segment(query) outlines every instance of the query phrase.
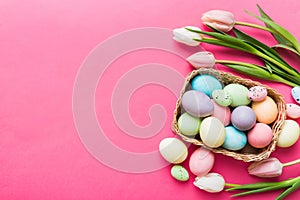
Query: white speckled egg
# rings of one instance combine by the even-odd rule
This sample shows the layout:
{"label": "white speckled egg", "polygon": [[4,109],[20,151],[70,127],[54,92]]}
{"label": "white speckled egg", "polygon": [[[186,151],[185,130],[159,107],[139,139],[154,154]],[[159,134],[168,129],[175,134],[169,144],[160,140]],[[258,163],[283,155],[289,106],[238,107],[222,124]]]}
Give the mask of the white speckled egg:
{"label": "white speckled egg", "polygon": [[182,163],[186,158],[188,154],[187,148],[185,144],[180,140],[176,138],[166,138],[162,140],[159,145],[159,150],[163,158],[167,161],[174,164]]}
{"label": "white speckled egg", "polygon": [[287,104],[286,112],[287,116],[288,117],[294,119],[300,118],[300,106],[299,106],[295,104]]}
{"label": "white speckled egg", "polygon": [[300,86],[295,86],[297,87],[294,87],[291,91],[292,96],[295,101],[299,104],[300,104]]}

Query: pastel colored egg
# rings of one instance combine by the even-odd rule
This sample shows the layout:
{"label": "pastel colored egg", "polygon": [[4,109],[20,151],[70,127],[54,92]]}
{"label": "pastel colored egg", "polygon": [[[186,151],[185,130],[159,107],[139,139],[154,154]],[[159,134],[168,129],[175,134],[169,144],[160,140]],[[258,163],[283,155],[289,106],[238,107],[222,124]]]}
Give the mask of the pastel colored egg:
{"label": "pastel colored egg", "polygon": [[294,119],[300,118],[300,106],[299,106],[295,104],[287,104],[286,112],[287,116],[288,117]]}
{"label": "pastel colored egg", "polygon": [[178,127],[182,134],[183,134],[187,136],[194,136],[199,133],[200,124],[201,122],[200,118],[195,117],[187,113],[184,113],[179,117],[178,122]]}
{"label": "pastel colored egg", "polygon": [[269,145],[272,140],[273,135],[271,127],[265,124],[261,123],[257,123],[248,133],[248,141],[251,146],[258,148],[263,148]]}
{"label": "pastel colored egg", "polygon": [[224,142],[225,138],[225,129],[223,123],[218,119],[214,117],[206,117],[208,118],[204,118],[200,126],[200,137],[204,144],[209,147],[214,148],[221,146]]}
{"label": "pastel colored egg", "polygon": [[256,115],[255,113],[250,107],[246,106],[238,106],[232,111],[231,116],[231,122],[233,125],[235,127],[240,130],[245,131],[250,129],[255,125],[256,121]]}
{"label": "pastel colored egg", "polygon": [[195,90],[205,93],[207,96],[211,97],[213,91],[218,89],[222,89],[222,85],[220,81],[216,78],[210,75],[204,74],[200,75],[195,76],[191,82],[192,89]]}
{"label": "pastel colored egg", "polygon": [[250,88],[248,94],[248,98],[252,101],[261,101],[265,99],[268,93],[266,88],[262,86],[255,86]]}
{"label": "pastel colored egg", "polygon": [[271,97],[267,96],[263,101],[255,102],[252,103],[252,108],[256,115],[257,121],[262,123],[269,124],[275,121],[278,114],[278,111],[277,106],[273,99]]}
{"label": "pastel colored egg", "polygon": [[226,134],[224,144],[221,146],[229,150],[233,150],[234,151],[239,150],[243,148],[244,148],[247,143],[247,137],[245,133],[239,130],[232,126],[227,126],[226,128],[225,126]]}
{"label": "pastel colored egg", "polygon": [[179,181],[186,181],[189,179],[189,175],[188,172],[183,166],[179,165],[174,165],[171,169],[171,173],[172,177]]}
{"label": "pastel colored egg", "polygon": [[297,86],[293,88],[291,92],[293,98],[299,105],[300,103],[300,86]]}
{"label": "pastel colored egg", "polygon": [[246,105],[250,104],[251,101],[248,98],[248,88],[240,84],[230,84],[224,87],[224,91],[228,93],[231,97],[232,99],[232,104],[231,102],[230,106],[235,107],[239,106]]}
{"label": "pastel colored egg", "polygon": [[212,116],[215,117],[221,121],[224,125],[225,126],[226,126],[230,124],[231,112],[229,107],[225,107],[218,105],[213,99],[212,101],[214,105],[214,110]]}
{"label": "pastel colored egg", "polygon": [[208,96],[201,92],[193,90],[192,90],[185,92],[182,97],[182,106],[186,112],[196,117],[205,117],[211,115],[213,112],[213,108],[214,110],[213,104],[211,100]]}
{"label": "pastel colored egg", "polygon": [[162,140],[159,145],[159,149],[160,153],[164,159],[170,163],[176,164],[181,163],[187,158],[188,153],[186,145],[180,140],[176,138],[166,138]]}
{"label": "pastel colored egg", "polygon": [[214,164],[214,154],[210,151],[202,147],[200,147],[193,152],[190,158],[189,165],[190,170],[194,175],[199,176],[203,176],[209,173],[209,172],[212,168]]}
{"label": "pastel colored egg", "polygon": [[281,132],[279,135],[278,141],[277,144],[278,147],[289,147],[296,143],[299,137],[299,126],[297,122],[293,120],[285,120],[285,122]]}
{"label": "pastel colored egg", "polygon": [[231,97],[226,91],[222,90],[214,90],[212,94],[212,98],[213,98],[215,102],[221,106],[228,106],[232,103],[232,99]]}

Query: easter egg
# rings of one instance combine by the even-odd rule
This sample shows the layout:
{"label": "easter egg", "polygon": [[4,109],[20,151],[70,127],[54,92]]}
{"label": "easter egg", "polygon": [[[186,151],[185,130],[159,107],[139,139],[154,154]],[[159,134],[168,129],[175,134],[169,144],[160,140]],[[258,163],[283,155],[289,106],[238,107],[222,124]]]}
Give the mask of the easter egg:
{"label": "easter egg", "polygon": [[231,97],[232,98],[232,102],[231,102],[230,106],[235,107],[239,106],[246,105],[250,104],[251,101],[248,98],[248,88],[240,84],[229,84],[224,87],[224,91],[228,93]]}
{"label": "easter egg", "polygon": [[275,121],[278,114],[278,111],[277,106],[273,99],[271,97],[267,96],[263,101],[255,102],[252,103],[252,108],[256,115],[257,121],[262,123],[269,124]]}
{"label": "easter egg", "polygon": [[214,117],[206,117],[208,118],[204,118],[200,126],[200,137],[204,144],[209,147],[214,148],[221,146],[224,142],[225,138],[225,129],[223,123],[218,119]]}
{"label": "easter egg", "polygon": [[295,104],[287,104],[286,112],[287,116],[288,117],[294,119],[296,119],[300,117],[300,106],[299,106]]}
{"label": "easter egg", "polygon": [[210,75],[204,74],[200,75],[198,75],[192,79],[191,84],[193,90],[196,90],[204,93],[208,96],[211,97],[213,91],[218,89],[222,89],[222,85],[220,81],[216,78]]}
{"label": "easter egg", "polygon": [[212,98],[213,98],[215,102],[221,106],[228,106],[232,103],[232,99],[231,97],[226,91],[222,90],[214,90],[212,94]]}
{"label": "easter egg", "polygon": [[256,121],[256,116],[254,112],[250,107],[246,106],[238,106],[232,111],[231,116],[231,122],[233,125],[235,127],[240,130],[245,131],[250,129],[255,125]]}
{"label": "easter egg", "polygon": [[199,133],[200,124],[201,122],[200,118],[198,118],[188,114],[189,113],[184,113],[179,117],[178,122],[178,127],[182,134],[186,135],[187,136],[193,136]]}
{"label": "easter egg", "polygon": [[294,100],[299,104],[300,104],[300,86],[298,86],[294,87],[291,91],[291,94]]}
{"label": "easter egg", "polygon": [[261,101],[265,99],[268,93],[267,94],[267,89],[265,87],[261,86],[255,86],[250,88],[248,94],[248,98],[252,101]]}
{"label": "easter egg", "polygon": [[179,165],[174,165],[171,169],[171,173],[172,177],[179,181],[186,181],[189,179],[189,175],[188,172],[183,166]]}
{"label": "easter egg", "polygon": [[192,154],[189,161],[189,166],[190,170],[194,175],[199,176],[203,176],[209,173],[209,172],[212,168],[214,164],[214,154],[210,151],[202,147],[196,149]]}
{"label": "easter egg", "polygon": [[244,148],[247,143],[247,137],[244,132],[241,131],[232,126],[227,126],[226,128],[225,126],[226,134],[225,140],[222,146],[223,147],[229,150],[233,150],[234,151],[239,150],[243,148]]}
{"label": "easter egg", "polygon": [[285,122],[281,132],[279,135],[278,141],[277,144],[278,147],[289,147],[296,143],[299,137],[299,126],[297,122],[293,120],[285,120]]}
{"label": "easter egg", "polygon": [[214,110],[212,116],[215,117],[221,121],[224,125],[225,126],[229,125],[230,123],[231,112],[229,107],[225,107],[218,105],[213,99],[212,101],[214,105]]}
{"label": "easter egg", "polygon": [[160,153],[164,159],[170,163],[177,164],[183,162],[186,158],[188,154],[187,148],[185,144],[180,140],[176,138],[166,138],[162,140],[159,145],[159,149]]}
{"label": "easter egg", "polygon": [[251,146],[258,148],[263,148],[269,145],[272,140],[273,135],[271,127],[265,124],[261,123],[257,123],[248,133],[248,141]]}
{"label": "easter egg", "polygon": [[213,108],[214,110],[213,104],[211,100],[208,96],[201,92],[193,90],[191,90],[186,92],[185,92],[182,97],[181,101],[182,106],[186,112],[196,117],[205,117],[211,115],[213,112]]}

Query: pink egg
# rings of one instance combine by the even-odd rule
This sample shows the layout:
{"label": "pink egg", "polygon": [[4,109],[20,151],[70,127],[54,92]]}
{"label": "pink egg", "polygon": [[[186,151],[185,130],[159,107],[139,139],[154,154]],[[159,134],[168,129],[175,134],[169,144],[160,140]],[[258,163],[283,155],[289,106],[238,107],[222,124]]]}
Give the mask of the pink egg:
{"label": "pink egg", "polygon": [[250,88],[248,94],[248,98],[253,101],[261,101],[265,99],[267,95],[267,89],[265,87],[261,86],[255,86]]}
{"label": "pink egg", "polygon": [[258,148],[263,148],[269,145],[272,140],[273,134],[271,128],[271,127],[266,124],[262,123],[257,123],[248,133],[248,141],[251,146]]}
{"label": "pink egg", "polygon": [[204,148],[205,147],[200,147],[193,152],[190,158],[189,163],[190,170],[194,175],[199,176],[203,176],[209,173],[209,172],[212,168],[214,164],[214,154],[210,151]]}
{"label": "pink egg", "polygon": [[213,100],[212,101],[214,105],[214,110],[212,116],[215,117],[221,121],[224,125],[225,126],[226,126],[230,124],[231,112],[229,108],[230,107],[225,107],[221,106],[218,104]]}
{"label": "pink egg", "polygon": [[299,106],[295,104],[287,104],[286,113],[289,118],[295,119],[300,118],[300,106]]}

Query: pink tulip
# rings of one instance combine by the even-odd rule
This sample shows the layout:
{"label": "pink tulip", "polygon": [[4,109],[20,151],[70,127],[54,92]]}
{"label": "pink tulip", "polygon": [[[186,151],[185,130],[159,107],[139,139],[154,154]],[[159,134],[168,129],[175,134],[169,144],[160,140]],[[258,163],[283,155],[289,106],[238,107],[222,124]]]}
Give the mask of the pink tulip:
{"label": "pink tulip", "polygon": [[270,158],[257,162],[252,163],[248,168],[248,170],[249,174],[254,175],[260,177],[277,177],[281,175],[283,166],[281,162],[276,158]]}
{"label": "pink tulip", "polygon": [[198,69],[201,68],[210,68],[214,67],[215,63],[215,58],[213,54],[209,52],[205,51],[201,51],[203,52],[198,52],[192,55],[186,59],[190,64],[194,66],[194,68]]}
{"label": "pink tulip", "polygon": [[213,27],[220,31],[227,32],[231,30],[233,28],[234,24],[234,17],[232,13],[227,11],[217,10],[211,10],[209,11],[204,13],[201,19],[203,23]]}

